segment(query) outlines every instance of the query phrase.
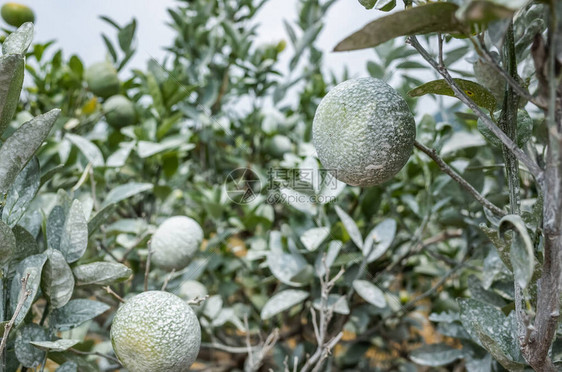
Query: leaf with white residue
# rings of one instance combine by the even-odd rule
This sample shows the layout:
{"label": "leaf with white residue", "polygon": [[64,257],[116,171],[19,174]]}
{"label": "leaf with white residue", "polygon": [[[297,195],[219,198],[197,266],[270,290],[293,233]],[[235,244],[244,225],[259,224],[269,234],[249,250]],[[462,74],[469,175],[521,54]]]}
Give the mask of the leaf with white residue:
{"label": "leaf with white residue", "polygon": [[290,290],[285,290],[276,294],[268,300],[268,301],[264,306],[261,312],[261,319],[266,320],[304,301],[309,296],[309,292],[300,290],[296,290],[288,289]]}

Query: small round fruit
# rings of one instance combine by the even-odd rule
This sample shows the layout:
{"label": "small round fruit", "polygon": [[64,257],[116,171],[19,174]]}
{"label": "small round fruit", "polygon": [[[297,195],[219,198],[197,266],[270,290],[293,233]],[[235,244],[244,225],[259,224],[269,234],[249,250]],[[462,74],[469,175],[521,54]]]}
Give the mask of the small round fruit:
{"label": "small round fruit", "polygon": [[203,239],[203,231],[199,224],[191,218],[184,216],[175,216],[165,220],[157,229],[153,235],[151,244],[152,252],[151,260],[153,264],[165,270],[171,270],[173,269],[180,270],[186,267],[189,263],[191,258],[200,247]]}
{"label": "small round fruit", "polygon": [[120,83],[116,69],[109,62],[99,62],[92,65],[86,70],[85,79],[90,90],[96,95],[100,97],[105,98],[118,94],[120,89]]}
{"label": "small round fruit", "polygon": [[333,88],[322,100],[318,107],[314,118],[312,132],[314,145],[323,167],[330,172],[339,180],[353,186],[369,187],[380,184],[394,177],[407,162],[412,152],[415,138],[415,122],[406,102],[395,90],[383,81],[372,78],[360,78],[346,81]]}
{"label": "small round fruit", "polygon": [[208,293],[206,287],[201,283],[197,281],[193,280],[188,280],[183,282],[180,287],[177,293],[179,297],[187,301],[192,300],[196,298],[204,298]]}
{"label": "small round fruit", "polygon": [[130,125],[135,124],[137,119],[134,105],[127,97],[120,95],[113,95],[103,104],[103,109],[105,113],[106,120],[111,127],[120,128]]}
{"label": "small round fruit", "polygon": [[292,145],[291,140],[287,137],[283,135],[275,135],[272,137],[267,139],[264,144],[264,147],[267,153],[273,157],[282,158],[284,154],[292,150]]}
{"label": "small round fruit", "polygon": [[2,17],[6,23],[12,26],[19,27],[23,24],[27,22],[35,22],[35,17],[34,12],[27,6],[17,3],[12,2],[8,2],[3,5],[0,12]]}
{"label": "small round fruit", "polygon": [[114,352],[124,366],[131,372],[157,372],[161,371],[178,372],[188,371],[190,367],[196,359],[199,352],[201,341],[201,328],[196,315],[189,305],[177,296],[167,292],[159,291],[148,291],[135,296],[127,300],[117,311],[111,327],[110,336]]}

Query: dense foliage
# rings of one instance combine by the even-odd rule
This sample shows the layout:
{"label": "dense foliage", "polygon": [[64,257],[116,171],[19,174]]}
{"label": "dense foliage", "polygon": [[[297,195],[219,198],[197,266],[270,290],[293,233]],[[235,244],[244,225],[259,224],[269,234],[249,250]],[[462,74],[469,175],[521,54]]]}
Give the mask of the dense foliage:
{"label": "dense foliage", "polygon": [[[396,0],[361,1],[347,5],[368,8],[378,19],[336,45],[338,51],[373,48],[364,75],[387,81],[403,96],[416,118],[417,149],[397,176],[382,185],[366,188],[346,186],[321,167],[313,147],[311,126],[318,103],[334,85],[349,78],[328,72],[316,43],[333,0],[299,0],[295,19],[286,21],[287,40],[258,46],[256,15],[267,0],[184,0],[168,11],[175,36],[163,60],[151,59],[144,70],[126,68],[135,51],[136,20],[122,26],[103,16],[115,28],[115,35],[102,35],[108,52],[94,66],[85,66],[79,55],[68,56],[52,42],[32,45],[32,23],[5,30],[0,63],[0,265],[1,272],[0,321],[5,335],[0,370],[15,371],[20,367],[65,371],[113,370],[120,367],[109,341],[111,323],[120,302],[143,291],[164,289],[190,301],[202,326],[202,349],[192,370],[382,370],[416,371],[422,365],[444,370],[463,367],[470,371],[549,369],[562,362],[562,333],[558,324],[560,257],[550,255],[550,238],[562,225],[562,195],[549,182],[562,180],[550,173],[562,131],[549,94],[549,81],[557,81],[560,51],[551,38],[560,36],[561,5],[554,2],[496,1],[406,2],[406,9],[385,15],[396,6]],[[170,216],[189,216],[203,228],[204,241],[186,268],[166,271],[150,263],[151,239],[158,226]],[[542,317],[546,310],[552,319],[545,329]],[[282,54],[288,54],[288,66],[279,65]],[[436,109],[421,111],[418,100]],[[30,80],[22,90],[24,70]],[[541,35],[547,35],[550,54]],[[497,139],[498,125],[505,139]]]}

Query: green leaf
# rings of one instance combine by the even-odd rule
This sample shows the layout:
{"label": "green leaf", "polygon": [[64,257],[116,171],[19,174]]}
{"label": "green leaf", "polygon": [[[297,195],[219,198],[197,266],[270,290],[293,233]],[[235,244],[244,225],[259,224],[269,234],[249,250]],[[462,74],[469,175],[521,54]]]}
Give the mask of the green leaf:
{"label": "green leaf", "polygon": [[454,348],[445,344],[431,344],[429,345],[425,345],[415,350],[410,353],[410,359],[414,362],[420,365],[436,367],[439,366],[443,366],[449,364],[458,359],[462,359],[464,355],[462,350]]}
{"label": "green leaf", "polygon": [[2,45],[2,51],[4,55],[24,55],[31,44],[33,39],[33,35],[34,27],[32,22],[26,22],[19,27],[16,31],[7,36],[5,40]]}
{"label": "green leaf", "polygon": [[0,137],[8,126],[16,111],[24,79],[24,58],[20,55],[10,55],[6,56],[0,57]]}
{"label": "green leaf", "polygon": [[26,257],[40,253],[39,245],[31,233],[23,227],[16,225],[12,230],[16,241],[16,245],[14,257],[14,261],[18,262],[26,258]]}
{"label": "green leaf", "polygon": [[79,200],[74,200],[66,217],[59,248],[68,263],[74,262],[81,258],[87,249],[88,237],[88,225],[85,218],[82,206]]}
{"label": "green leaf", "polygon": [[451,32],[463,32],[464,28],[461,24],[455,17],[455,13],[458,8],[456,4],[440,2],[426,5],[409,8],[377,19],[351,35],[342,41],[335,47],[334,51],[346,51],[362,49],[374,47],[385,42],[400,36],[423,34],[438,32],[444,33]]}
{"label": "green leaf", "polygon": [[38,366],[42,363],[45,356],[44,352],[32,346],[29,342],[36,341],[45,341],[49,339],[47,330],[40,326],[34,323],[27,324],[24,324],[21,328],[17,330],[16,338],[14,347],[16,356],[19,362],[26,368],[34,368]]}
{"label": "green leaf", "polygon": [[337,213],[340,219],[347,231],[350,236],[351,240],[354,242],[357,247],[361,248],[363,245],[363,238],[354,220],[342,209],[338,206],[335,206],[336,213]]}
{"label": "green leaf", "polygon": [[280,292],[272,296],[267,302],[264,306],[261,311],[261,319],[266,320],[304,301],[309,295],[308,291],[288,289]]}
{"label": "green leaf", "polygon": [[48,258],[42,270],[41,289],[49,301],[50,306],[54,309],[59,308],[67,304],[72,296],[75,283],[71,268],[70,268],[61,252],[50,248],[46,253]]}
{"label": "green leaf", "polygon": [[138,156],[142,158],[146,158],[174,149],[181,147],[182,150],[190,150],[195,148],[195,144],[187,143],[187,139],[183,136],[176,136],[172,137],[166,138],[160,143],[145,141],[139,141],[137,149]]}
{"label": "green leaf", "polygon": [[387,303],[383,291],[373,284],[368,281],[364,280],[353,280],[353,287],[359,295],[366,301],[374,306],[381,308],[386,307]]}
{"label": "green leaf", "polygon": [[53,311],[51,320],[54,327],[55,328],[62,331],[74,328],[87,321],[92,319],[110,309],[111,307],[101,302],[84,299],[75,299],[70,301],[63,307]]}
{"label": "green leaf", "polygon": [[320,227],[316,228],[313,228],[306,231],[299,237],[302,243],[308,251],[315,251],[328,236],[330,232],[330,229],[326,227]]}
{"label": "green leaf", "polygon": [[501,19],[511,18],[516,11],[528,2],[525,0],[510,0],[506,1],[496,0],[472,0],[467,2],[458,10],[456,14],[458,18],[466,22],[487,24],[490,22]]}
{"label": "green leaf", "polygon": [[514,229],[514,235],[512,238],[510,250],[510,261],[513,268],[514,278],[522,289],[525,289],[529,283],[533,275],[535,263],[534,258],[534,247],[524,222],[519,215],[508,215],[501,218],[498,228],[498,236],[503,239],[507,229]]}
{"label": "green leaf", "polygon": [[118,32],[118,39],[120,47],[123,51],[128,52],[131,48],[136,29],[136,20],[133,18],[132,22],[123,28]]}
{"label": "green leaf", "polygon": [[59,366],[55,371],[56,372],[78,372],[78,364],[72,361],[67,361]]}
{"label": "green leaf", "polygon": [[[453,79],[460,89],[478,105],[487,109],[492,112],[496,109],[497,102],[492,93],[486,88],[475,82],[463,79]],[[408,95],[412,97],[418,97],[427,94],[434,94],[455,97],[455,95],[452,89],[445,80],[435,80],[424,84],[409,91]]]}
{"label": "green leaf", "polygon": [[55,341],[34,341],[30,342],[30,344],[41,350],[52,352],[59,352],[67,350],[71,348],[80,342],[80,340],[60,339]]}
{"label": "green leaf", "polygon": [[368,263],[372,262],[376,260],[386,253],[386,252],[390,247],[394,239],[396,233],[397,227],[396,221],[392,219],[385,219],[369,232],[362,247],[363,255],[368,257]]}
{"label": "green leaf", "polygon": [[8,192],[13,182],[19,173],[25,166],[46,138],[59,115],[60,110],[56,109],[37,117],[21,125],[4,143],[0,150],[0,200]]}
{"label": "green leaf", "polygon": [[107,167],[120,167],[124,166],[130,154],[136,143],[137,142],[131,141],[133,142],[119,143],[120,148],[108,157],[106,163]]}
{"label": "green leaf", "polygon": [[24,319],[31,307],[40,285],[42,269],[47,259],[46,254],[38,254],[26,258],[18,264],[15,275],[12,281],[10,293],[10,307],[13,314],[21,298],[22,299],[24,295],[21,291],[22,287],[21,279],[29,275],[26,287],[26,290],[29,291],[29,296],[24,300],[20,311],[16,317],[14,325],[17,327]]}
{"label": "green leaf", "polygon": [[377,2],[377,0],[358,0],[360,4],[366,8],[366,9],[370,9],[374,8],[374,7]]}
{"label": "green leaf", "polygon": [[114,214],[117,208],[117,204],[109,204],[102,209],[92,217],[88,223],[88,232],[90,236],[95,232],[107,221],[110,216]]}
{"label": "green leaf", "polygon": [[10,227],[14,227],[27,210],[31,202],[34,198],[39,188],[40,184],[39,163],[38,159],[34,157],[17,176],[8,194],[5,207],[2,212],[2,218]]}
{"label": "green leaf", "polygon": [[76,285],[106,285],[126,280],[131,276],[132,270],[123,264],[111,262],[95,262],[89,264],[81,265],[76,267],[72,270],[76,279]]}
{"label": "green leaf", "polygon": [[48,247],[60,250],[60,242],[63,234],[64,226],[66,219],[66,215],[65,211],[63,207],[57,204],[51,211],[47,220],[46,232],[47,238]]}
{"label": "green leaf", "polygon": [[396,0],[379,0],[376,5],[376,9],[379,10],[386,12],[390,11],[394,9],[396,5]]}
{"label": "green leaf", "polygon": [[2,268],[12,260],[16,249],[16,239],[10,227],[0,220],[0,268]]}
{"label": "green leaf", "polygon": [[102,209],[111,204],[117,203],[123,200],[142,192],[148,191],[153,189],[153,184],[147,183],[141,183],[132,182],[125,184],[121,185],[114,188],[107,194],[106,198],[102,204]]}
{"label": "green leaf", "polygon": [[513,272],[509,252],[509,247],[511,244],[511,240],[508,236],[504,236],[505,240],[499,237],[498,236],[498,230],[488,227],[483,223],[479,225],[479,226],[496,248],[498,255],[504,264],[509,270]]}
{"label": "green leaf", "polygon": [[513,333],[513,321],[512,317],[505,317],[503,313],[495,307],[473,299],[459,299],[460,315],[461,322],[466,330],[475,341],[480,343],[504,367],[509,370],[523,370],[522,359],[520,355],[518,344],[515,339]]}
{"label": "green leaf", "polygon": [[102,154],[98,147],[94,144],[88,140],[80,136],[68,133],[64,136],[74,144],[87,159],[91,163],[93,167],[99,167],[104,166],[104,159]]}

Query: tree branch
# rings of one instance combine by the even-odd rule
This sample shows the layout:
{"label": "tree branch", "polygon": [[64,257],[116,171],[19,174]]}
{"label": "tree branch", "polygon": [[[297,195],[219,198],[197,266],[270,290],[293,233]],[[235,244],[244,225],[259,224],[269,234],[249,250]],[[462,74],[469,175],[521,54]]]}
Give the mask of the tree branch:
{"label": "tree branch", "polygon": [[460,89],[444,66],[440,66],[420,43],[415,36],[410,36],[407,40],[434,69],[442,76],[453,91],[456,97],[466,105],[479,117],[489,130],[493,132],[500,140],[517,158],[522,163],[529,169],[529,171],[535,178],[539,187],[542,189],[544,181],[544,174],[541,168],[526,154],[491,120],[477,104]]}
{"label": "tree branch", "polygon": [[30,275],[28,272],[27,275],[21,279],[21,288],[17,305],[12,317],[9,322],[5,325],[5,329],[4,334],[2,340],[0,344],[0,359],[7,344],[8,337],[17,317],[21,310],[25,302],[31,293],[31,291],[27,289],[27,283]]}
{"label": "tree branch", "polygon": [[455,171],[439,157],[435,149],[431,149],[425,146],[417,141],[415,141],[414,144],[416,148],[423,152],[436,162],[442,171],[447,174],[462,187],[475,198],[478,202],[491,211],[495,214],[504,217],[507,213],[502,210],[496,206],[487,199],[481,194],[461,176]]}

